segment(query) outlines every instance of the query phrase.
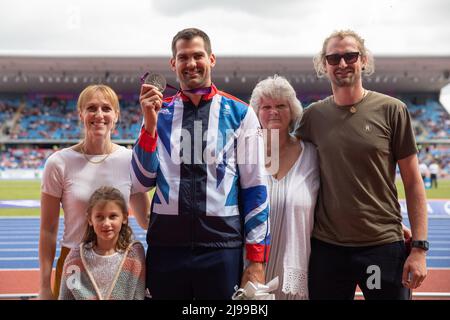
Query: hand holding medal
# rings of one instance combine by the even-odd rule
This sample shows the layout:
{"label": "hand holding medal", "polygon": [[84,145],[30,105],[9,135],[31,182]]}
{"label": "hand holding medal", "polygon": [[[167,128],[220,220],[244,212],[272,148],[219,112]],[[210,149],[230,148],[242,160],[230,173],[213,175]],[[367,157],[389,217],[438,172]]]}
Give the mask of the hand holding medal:
{"label": "hand holding medal", "polygon": [[142,112],[144,116],[144,124],[145,130],[153,136],[155,136],[157,119],[157,112],[161,109],[162,105],[163,94],[162,93],[165,89],[167,84],[165,79],[162,75],[158,74],[151,74],[147,72],[141,77],[141,90],[139,99],[141,107]]}
{"label": "hand holding medal", "polygon": [[151,73],[147,72],[141,77],[141,84],[148,84],[153,86],[157,88],[160,92],[164,91],[167,85],[166,79],[165,79],[163,75],[155,73]]}

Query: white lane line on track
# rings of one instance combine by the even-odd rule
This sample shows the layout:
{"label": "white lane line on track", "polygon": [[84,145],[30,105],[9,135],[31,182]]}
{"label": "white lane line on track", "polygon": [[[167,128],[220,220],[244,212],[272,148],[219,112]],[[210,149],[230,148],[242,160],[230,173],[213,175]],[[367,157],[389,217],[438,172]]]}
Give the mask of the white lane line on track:
{"label": "white lane line on track", "polygon": [[[0,236],[0,240],[15,239],[38,239],[40,238],[36,235],[12,235],[10,236]],[[134,236],[137,238],[145,238],[145,234],[138,234]]]}
{"label": "white lane line on track", "polygon": [[0,249],[0,252],[35,252],[39,250],[38,248],[18,248],[14,249],[10,248],[5,248],[7,249]]}
{"label": "white lane line on track", "polygon": [[[38,261],[39,259],[39,257],[0,257],[0,261]],[[450,260],[450,256],[427,256],[427,260]],[[54,261],[57,261],[57,258],[55,258]]]}
{"label": "white lane line on track", "polygon": [[0,272],[5,271],[5,272],[9,272],[14,271],[12,272],[19,271],[38,271],[41,269],[37,268],[25,268],[9,269],[1,269],[0,267]]}
{"label": "white lane line on track", "polygon": [[38,243],[31,241],[21,241],[17,242],[0,242],[0,245],[8,245],[12,244],[17,245],[31,245],[29,244],[34,245],[35,245]]}
{"label": "white lane line on track", "polygon": [[[39,260],[39,257],[0,257],[0,261],[32,261]],[[55,258],[54,261],[57,261],[58,258]]]}

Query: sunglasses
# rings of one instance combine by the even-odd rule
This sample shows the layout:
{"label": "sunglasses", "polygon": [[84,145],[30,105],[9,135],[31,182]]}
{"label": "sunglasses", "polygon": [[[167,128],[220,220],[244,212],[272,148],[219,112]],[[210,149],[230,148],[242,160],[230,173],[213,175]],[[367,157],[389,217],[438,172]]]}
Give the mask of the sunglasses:
{"label": "sunglasses", "polygon": [[344,58],[346,64],[352,64],[356,62],[357,61],[360,54],[359,52],[347,52],[347,53],[340,55],[342,54],[334,54],[326,55],[325,57],[328,64],[334,66],[339,64],[342,58]]}

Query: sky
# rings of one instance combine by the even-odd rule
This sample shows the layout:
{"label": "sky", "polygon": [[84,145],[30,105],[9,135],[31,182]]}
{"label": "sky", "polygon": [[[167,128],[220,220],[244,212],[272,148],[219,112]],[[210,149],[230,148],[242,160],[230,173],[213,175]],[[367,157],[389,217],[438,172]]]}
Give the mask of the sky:
{"label": "sky", "polygon": [[205,31],[211,38],[213,52],[222,56],[311,56],[320,50],[323,40],[333,31],[343,29],[353,29],[365,39],[367,47],[376,55],[395,56],[399,55],[418,56],[450,56],[450,0],[444,0],[296,0],[83,0],[0,0],[0,55],[101,56],[169,56],[172,37],[180,30],[189,27],[196,27]]}

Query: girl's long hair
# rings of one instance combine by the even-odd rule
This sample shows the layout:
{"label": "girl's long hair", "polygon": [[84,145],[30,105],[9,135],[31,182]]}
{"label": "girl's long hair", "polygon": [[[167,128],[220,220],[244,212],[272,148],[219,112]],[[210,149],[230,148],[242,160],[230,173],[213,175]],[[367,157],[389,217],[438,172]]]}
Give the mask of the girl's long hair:
{"label": "girl's long hair", "polygon": [[[133,240],[133,232],[128,223],[128,210],[126,202],[121,192],[116,188],[108,186],[104,186],[97,189],[91,196],[88,203],[87,213],[88,217],[91,217],[93,208],[97,205],[104,205],[108,202],[112,201],[120,207],[124,218],[127,222],[124,222],[119,233],[119,237],[116,246],[116,250],[125,250]],[[82,241],[85,245],[87,247],[91,248],[97,245],[97,236],[92,225],[88,224]]]}

